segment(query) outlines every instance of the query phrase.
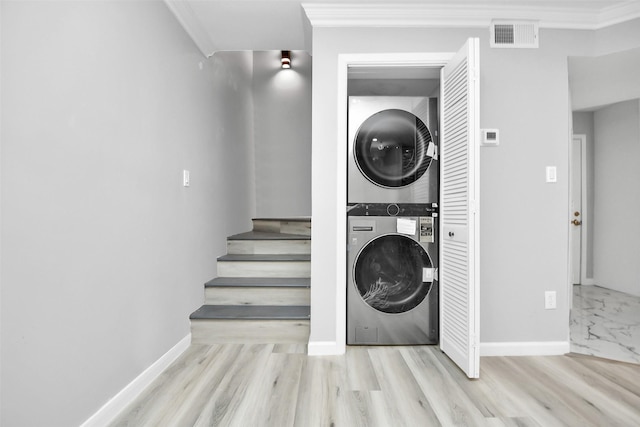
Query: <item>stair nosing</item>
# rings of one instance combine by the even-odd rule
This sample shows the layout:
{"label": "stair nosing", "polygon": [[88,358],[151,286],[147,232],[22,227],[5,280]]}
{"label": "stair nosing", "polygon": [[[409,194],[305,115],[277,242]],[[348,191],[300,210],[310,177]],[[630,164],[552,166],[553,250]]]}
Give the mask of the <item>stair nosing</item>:
{"label": "stair nosing", "polygon": [[310,241],[311,239],[310,235],[281,233],[257,231],[248,231],[250,232],[240,233],[227,237],[227,241],[282,241],[301,242]]}
{"label": "stair nosing", "polygon": [[[204,305],[190,315],[190,320],[293,320],[310,320],[310,307],[307,305],[283,306],[270,305],[266,306],[254,305]],[[267,314],[271,310],[276,314]]]}
{"label": "stair nosing", "polygon": [[306,277],[290,278],[284,277],[280,278],[260,277],[216,277],[205,283],[205,288],[234,287],[238,288],[249,287],[272,288],[310,288],[310,278]]}
{"label": "stair nosing", "polygon": [[310,254],[227,254],[217,258],[218,261],[235,262],[309,262],[311,258]]}

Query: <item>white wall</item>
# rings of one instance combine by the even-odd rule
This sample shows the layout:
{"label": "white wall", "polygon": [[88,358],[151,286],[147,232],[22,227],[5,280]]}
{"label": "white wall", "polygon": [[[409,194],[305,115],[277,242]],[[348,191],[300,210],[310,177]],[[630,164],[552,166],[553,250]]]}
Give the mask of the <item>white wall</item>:
{"label": "white wall", "polygon": [[640,222],[636,221],[637,212],[640,212],[640,193],[637,186],[640,181],[640,170],[637,166],[640,155],[640,101],[636,100],[621,102],[596,111],[594,115],[595,145],[595,161],[594,264],[594,275],[596,284],[612,289],[640,296],[640,264],[637,259],[640,252]]}
{"label": "white wall", "polygon": [[[489,49],[487,29],[347,28],[314,28],[313,53],[313,202],[311,343],[336,343],[341,307],[336,307],[337,293],[345,289],[344,232],[345,181],[335,172],[345,167],[339,161],[345,143],[337,132],[337,87],[338,55],[342,53],[393,52],[454,52],[470,37],[480,37],[481,91],[481,127],[498,128],[501,133],[501,146],[481,150],[481,341],[485,343],[536,342],[566,342],[568,338],[568,147],[570,123],[567,72],[567,55],[588,55],[593,49],[591,37],[581,38],[582,32],[541,29],[541,49]],[[557,291],[558,309],[544,310],[544,292],[548,290]],[[557,165],[559,181],[553,185],[545,183],[545,166]]]}
{"label": "white wall", "polygon": [[[162,2],[1,2],[2,125],[1,136],[1,246],[2,426],[78,426],[158,358],[189,333],[188,315],[203,302],[203,282],[215,276],[215,258],[225,252],[225,236],[247,229],[253,206],[250,136],[252,131],[246,122],[252,111],[250,92],[251,54],[227,64],[222,55],[206,62]],[[181,187],[183,168],[191,170],[191,188]]]}
{"label": "white wall", "polygon": [[291,55],[293,68],[285,71],[280,68],[280,51],[258,51],[253,53],[253,89],[256,201],[256,216],[261,217],[311,216],[311,57],[304,51],[293,51]]}

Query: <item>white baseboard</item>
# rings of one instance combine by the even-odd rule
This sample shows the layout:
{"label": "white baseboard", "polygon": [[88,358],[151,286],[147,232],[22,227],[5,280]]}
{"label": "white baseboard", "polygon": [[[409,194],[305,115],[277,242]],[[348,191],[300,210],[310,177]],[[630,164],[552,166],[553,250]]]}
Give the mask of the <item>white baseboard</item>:
{"label": "white baseboard", "polygon": [[596,284],[594,278],[585,278],[584,280],[583,278],[581,285],[588,286],[592,286]]}
{"label": "white baseboard", "polygon": [[82,424],[81,427],[99,427],[106,426],[113,421],[118,414],[125,408],[173,362],[188,348],[191,342],[191,334],[188,334],[174,346],[112,398],[93,415]]}
{"label": "white baseboard", "polygon": [[562,355],[570,352],[570,343],[567,341],[559,342],[510,342],[480,343],[480,356],[533,356],[556,355]]}
{"label": "white baseboard", "polygon": [[346,350],[345,345],[339,345],[334,341],[309,341],[308,346],[308,356],[314,356],[337,355],[345,354]]}

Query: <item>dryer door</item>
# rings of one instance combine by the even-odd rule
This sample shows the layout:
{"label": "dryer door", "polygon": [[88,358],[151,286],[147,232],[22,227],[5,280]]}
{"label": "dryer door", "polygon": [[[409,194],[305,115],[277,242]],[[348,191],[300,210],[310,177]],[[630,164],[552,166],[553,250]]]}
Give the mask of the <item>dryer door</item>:
{"label": "dryer door", "polygon": [[418,180],[427,171],[432,159],[427,153],[427,149],[432,137],[426,125],[415,115],[407,111],[396,109],[389,109],[378,112],[367,119],[358,130],[354,143],[354,149],[355,161],[362,174],[373,183],[383,187],[392,188],[403,187],[411,184]]}
{"label": "dryer door", "polygon": [[353,266],[354,282],[362,298],[368,305],[377,310],[386,313],[404,313],[418,306],[427,296],[432,286],[433,277],[432,263],[428,254],[420,244],[411,238],[397,234],[387,234],[374,239],[364,246],[357,256]]}

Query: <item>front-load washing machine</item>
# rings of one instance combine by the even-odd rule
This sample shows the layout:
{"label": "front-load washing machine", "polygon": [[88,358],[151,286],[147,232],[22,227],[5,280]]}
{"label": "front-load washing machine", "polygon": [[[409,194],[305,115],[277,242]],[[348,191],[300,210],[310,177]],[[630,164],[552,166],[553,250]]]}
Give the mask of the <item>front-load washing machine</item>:
{"label": "front-load washing machine", "polygon": [[430,203],[438,200],[438,177],[437,152],[438,105],[437,98],[419,97],[401,97],[353,96],[349,98],[348,121],[348,179],[347,188],[349,204],[364,203]]}
{"label": "front-load washing machine", "polygon": [[437,204],[410,205],[404,204],[359,204],[349,212],[348,220],[347,287],[347,345],[402,345],[437,344],[439,335],[438,278],[437,262],[438,258],[437,229]]}

